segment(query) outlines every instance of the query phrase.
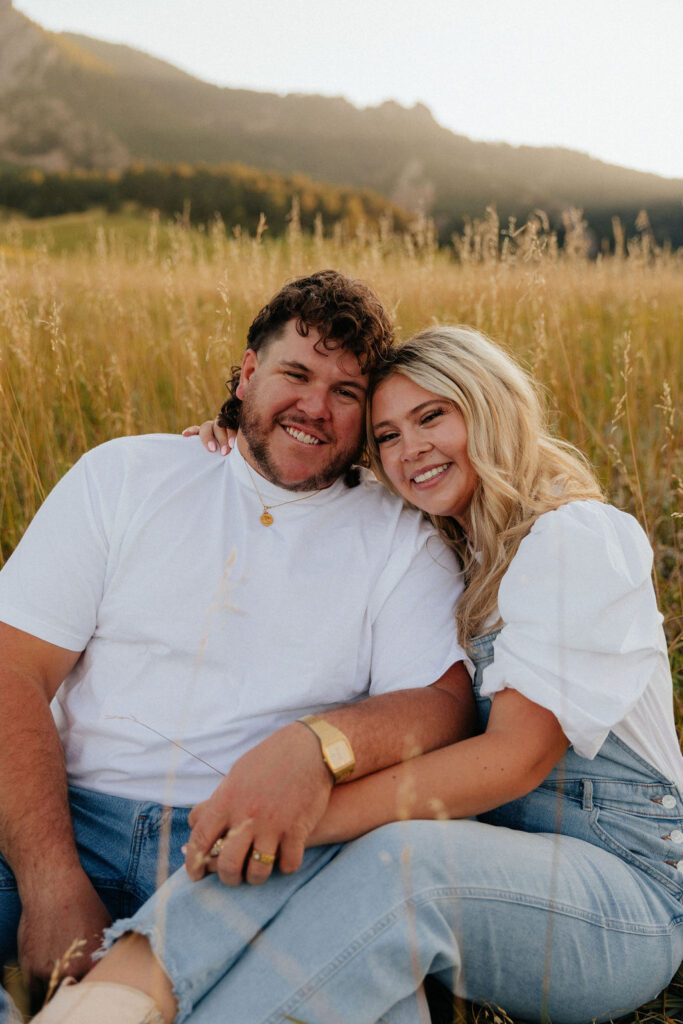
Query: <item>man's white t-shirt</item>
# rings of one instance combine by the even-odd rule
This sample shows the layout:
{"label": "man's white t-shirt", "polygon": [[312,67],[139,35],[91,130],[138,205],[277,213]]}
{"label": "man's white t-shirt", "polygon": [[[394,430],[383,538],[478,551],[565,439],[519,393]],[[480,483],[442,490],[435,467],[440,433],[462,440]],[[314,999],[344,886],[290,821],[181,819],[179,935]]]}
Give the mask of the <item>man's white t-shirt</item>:
{"label": "man's white t-shirt", "polygon": [[[72,785],[133,799],[147,799],[178,806],[205,799],[237,757],[282,725],[302,715],[368,695],[430,684],[463,655],[456,640],[454,608],[462,586],[455,559],[424,521],[364,472],[360,486],[348,488],[342,479],[318,493],[273,509],[273,526],[261,525],[262,506],[239,451],[221,459],[204,452],[199,442],[164,434],[110,441],[85,455],[53,490],[0,575],[0,620],[58,646],[84,652],[52,704],[65,752],[68,778]],[[274,486],[258,475],[258,488],[266,504],[275,505],[301,496]]]}

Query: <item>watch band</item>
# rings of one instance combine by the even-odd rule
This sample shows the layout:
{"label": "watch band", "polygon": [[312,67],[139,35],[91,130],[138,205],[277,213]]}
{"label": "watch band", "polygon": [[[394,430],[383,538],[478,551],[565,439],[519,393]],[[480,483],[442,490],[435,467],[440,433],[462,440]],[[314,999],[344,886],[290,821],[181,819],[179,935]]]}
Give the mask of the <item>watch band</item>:
{"label": "watch band", "polygon": [[307,715],[297,719],[315,733],[320,743],[323,760],[333,776],[335,785],[352,774],[355,768],[355,757],[350,742],[343,732],[330,723],[314,715]]}

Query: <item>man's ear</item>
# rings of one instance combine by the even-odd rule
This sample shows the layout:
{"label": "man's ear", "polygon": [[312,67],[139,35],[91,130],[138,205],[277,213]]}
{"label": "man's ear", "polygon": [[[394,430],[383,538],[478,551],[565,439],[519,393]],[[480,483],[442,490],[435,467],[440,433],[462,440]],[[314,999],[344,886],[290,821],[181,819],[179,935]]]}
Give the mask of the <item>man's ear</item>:
{"label": "man's ear", "polygon": [[247,348],[242,361],[240,379],[235,393],[237,398],[243,399],[247,389],[249,381],[253,373],[258,367],[258,358],[257,353],[253,350]]}

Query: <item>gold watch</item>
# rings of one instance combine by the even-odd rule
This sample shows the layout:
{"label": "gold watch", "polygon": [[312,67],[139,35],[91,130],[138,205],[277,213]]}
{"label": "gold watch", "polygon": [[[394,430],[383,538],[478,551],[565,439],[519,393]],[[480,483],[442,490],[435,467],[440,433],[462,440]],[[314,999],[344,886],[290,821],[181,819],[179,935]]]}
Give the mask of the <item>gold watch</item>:
{"label": "gold watch", "polygon": [[343,732],[324,720],[314,715],[307,715],[297,719],[315,733],[320,743],[323,760],[333,776],[335,784],[340,782],[352,774],[355,768],[355,758],[350,742]]}

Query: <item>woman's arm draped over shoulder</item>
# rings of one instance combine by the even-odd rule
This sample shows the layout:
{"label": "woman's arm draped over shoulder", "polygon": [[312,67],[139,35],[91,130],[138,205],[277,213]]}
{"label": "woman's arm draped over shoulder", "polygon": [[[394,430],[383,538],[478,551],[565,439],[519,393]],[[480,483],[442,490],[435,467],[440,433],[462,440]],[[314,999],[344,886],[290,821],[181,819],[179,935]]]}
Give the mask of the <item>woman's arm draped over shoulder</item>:
{"label": "woman's arm draped over shoulder", "polygon": [[215,452],[220,448],[221,455],[228,455],[235,443],[236,431],[220,426],[217,419],[205,421],[200,425],[187,426],[182,432],[182,436],[189,437],[198,435],[204,446],[210,452]]}

